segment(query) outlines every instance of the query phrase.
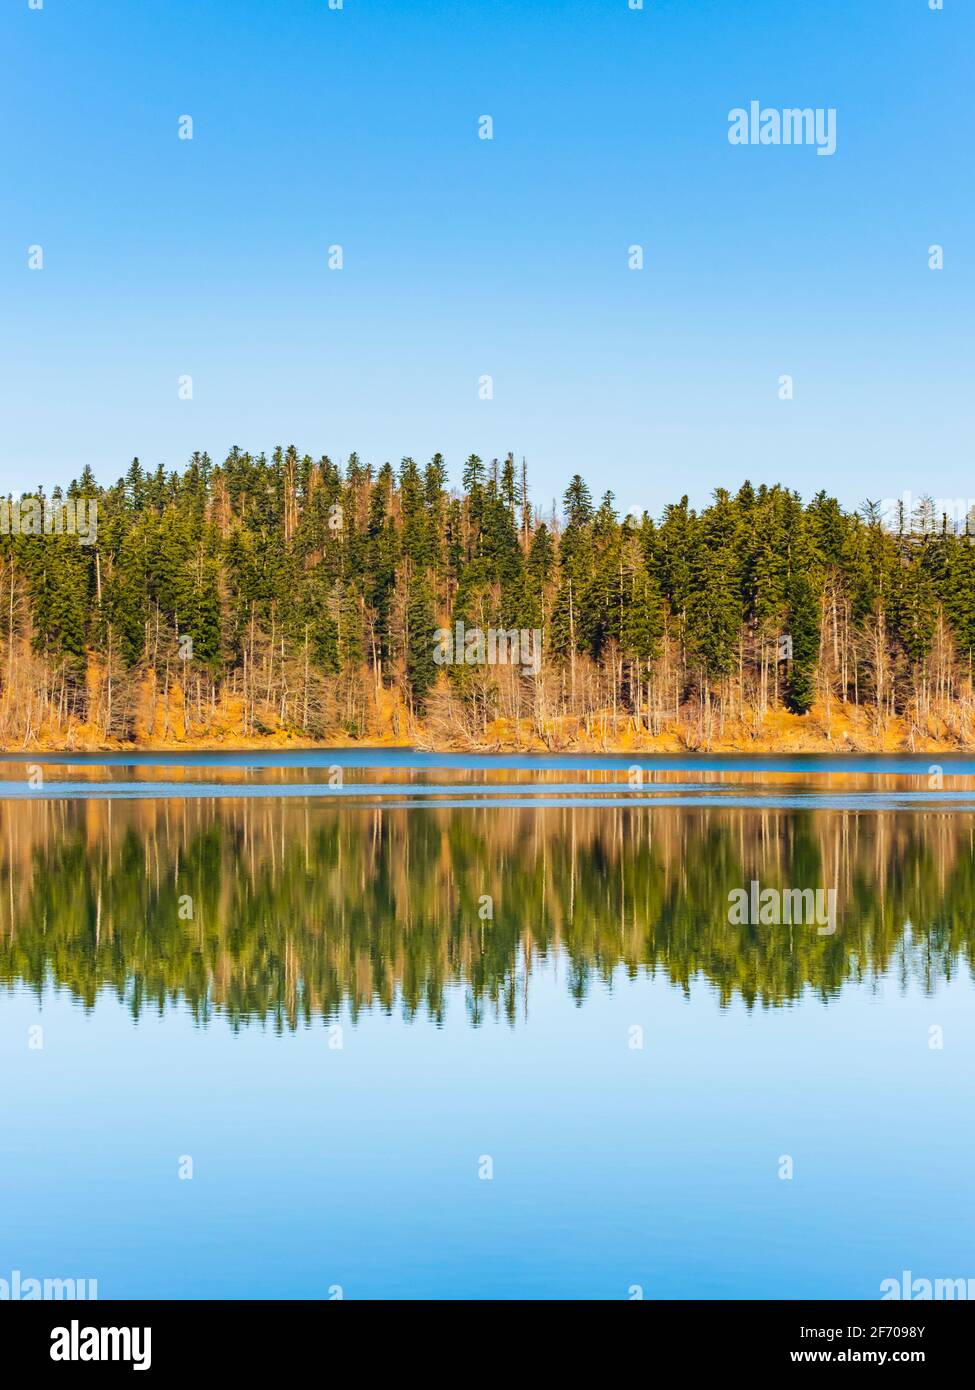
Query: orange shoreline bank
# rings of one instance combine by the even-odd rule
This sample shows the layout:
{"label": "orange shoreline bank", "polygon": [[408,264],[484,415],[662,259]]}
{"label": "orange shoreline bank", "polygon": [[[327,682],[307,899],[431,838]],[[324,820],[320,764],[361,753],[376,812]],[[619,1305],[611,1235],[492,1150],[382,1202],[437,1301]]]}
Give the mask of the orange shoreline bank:
{"label": "orange shoreline bank", "polygon": [[89,726],[79,725],[56,731],[43,729],[30,742],[8,741],[0,745],[3,753],[186,752],[294,751],[351,748],[366,750],[405,749],[436,753],[601,753],[614,755],[719,753],[764,754],[828,754],[941,753],[975,751],[975,730],[963,726],[921,730],[898,716],[879,722],[867,711],[846,709],[828,718],[821,711],[799,716],[776,710],[761,721],[728,724],[709,733],[696,725],[671,724],[656,735],[635,728],[632,719],[602,715],[586,721],[575,718],[548,721],[541,736],[531,721],[493,721],[480,736],[434,733],[420,722],[404,733],[373,732],[357,740],[344,731],[317,741],[283,729],[258,736],[229,732],[222,736],[150,737],[131,740],[109,739]]}

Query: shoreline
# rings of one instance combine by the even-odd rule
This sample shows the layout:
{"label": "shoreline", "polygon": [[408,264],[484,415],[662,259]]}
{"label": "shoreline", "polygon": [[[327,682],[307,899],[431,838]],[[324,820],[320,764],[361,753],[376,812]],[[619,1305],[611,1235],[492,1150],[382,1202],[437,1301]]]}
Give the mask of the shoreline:
{"label": "shoreline", "polygon": [[800,715],[777,706],[762,713],[746,708],[734,718],[706,720],[692,714],[658,722],[656,733],[642,720],[604,708],[587,714],[493,719],[475,730],[444,718],[416,719],[401,708],[387,708],[365,723],[359,739],[343,727],[326,737],[310,738],[298,730],[272,726],[257,734],[245,730],[239,717],[225,722],[173,718],[171,711],[163,710],[155,722],[135,726],[130,738],[109,738],[99,726],[83,721],[43,724],[27,745],[22,739],[0,740],[0,753],[29,755],[320,752],[332,749],[409,750],[424,754],[523,755],[689,756],[723,754],[790,756],[938,755],[975,752],[975,714],[966,707],[947,702],[921,716],[900,714],[878,717],[875,707],[829,702]]}
{"label": "shoreline", "polygon": [[937,754],[975,754],[975,743],[932,739],[908,741],[877,740],[869,745],[851,740],[831,742],[823,740],[738,740],[718,739],[691,747],[668,738],[613,742],[598,740],[573,741],[553,748],[543,742],[451,741],[433,744],[407,739],[394,741],[379,739],[351,740],[347,737],[333,740],[287,740],[271,737],[255,740],[173,740],[165,742],[105,741],[36,742],[30,745],[0,743],[0,756],[18,758],[108,754],[197,754],[350,752],[408,752],[433,755],[511,756],[575,756],[638,757],[657,756],[694,758],[732,755],[749,756],[823,756],[843,758],[900,755],[920,757]]}

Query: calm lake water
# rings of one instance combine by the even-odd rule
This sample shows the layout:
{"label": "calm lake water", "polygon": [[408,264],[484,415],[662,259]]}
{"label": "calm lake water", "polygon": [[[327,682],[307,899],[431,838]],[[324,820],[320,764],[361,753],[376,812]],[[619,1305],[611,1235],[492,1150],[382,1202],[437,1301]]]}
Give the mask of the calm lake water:
{"label": "calm lake water", "polygon": [[[477,757],[334,750],[281,754],[0,757],[0,1192],[0,1277],[97,1279],[98,1297],[514,1297],[879,1297],[885,1278],[975,1278],[975,987],[975,759],[787,758]],[[729,922],[731,894],[759,889],[834,891],[835,924]]]}

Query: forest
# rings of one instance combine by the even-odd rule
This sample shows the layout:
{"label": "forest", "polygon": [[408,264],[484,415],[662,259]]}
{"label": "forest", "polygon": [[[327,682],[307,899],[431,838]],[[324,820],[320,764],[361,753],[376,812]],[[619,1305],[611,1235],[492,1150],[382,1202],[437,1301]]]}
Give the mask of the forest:
{"label": "forest", "polygon": [[[254,456],[234,446],[221,464],[198,452],[183,471],[146,470],[136,458],[115,485],[99,486],[90,470],[42,501],[45,519],[64,509],[98,518],[87,536],[59,528],[5,526],[0,537],[0,743],[7,747],[286,741],[396,741],[430,747],[602,747],[827,746],[844,748],[965,746],[975,742],[972,655],[975,644],[975,525],[950,523],[927,502],[891,521],[874,501],[849,510],[821,491],[807,501],[783,485],[718,488],[700,511],[680,497],[656,516],[621,516],[609,491],[596,500],[581,475],[571,477],[560,503],[534,504],[524,461],[466,458],[459,487],[450,487],[444,457],[373,467],[352,454],[343,466],[289,447]],[[538,665],[437,663],[435,633],[459,623],[467,630],[540,632]]]}

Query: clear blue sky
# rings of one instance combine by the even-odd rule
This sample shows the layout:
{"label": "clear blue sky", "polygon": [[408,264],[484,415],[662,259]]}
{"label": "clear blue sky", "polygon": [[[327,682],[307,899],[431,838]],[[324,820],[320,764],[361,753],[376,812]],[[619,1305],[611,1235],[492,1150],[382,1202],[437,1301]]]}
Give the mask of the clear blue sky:
{"label": "clear blue sky", "polygon": [[[574,472],[653,512],[684,490],[699,504],[717,484],[781,480],[807,494],[823,486],[853,506],[869,495],[972,496],[973,175],[975,6],[956,0],[934,13],[923,0],[650,0],[636,13],[624,1],[348,0],[335,12],[322,0],[45,0],[42,11],[8,0],[0,23],[8,68],[2,94],[0,487],[20,490],[71,478],[87,463],[107,483],[137,454],[147,466],[181,467],[196,447],[220,459],[233,442],[256,452],[280,442],[343,459],[353,448],[373,463],[444,452],[455,482],[466,454],[527,456],[534,499],[546,506]],[[807,147],[732,147],[728,111],[757,99],[765,106],[836,107],[837,153],[826,158]],[[645,246],[645,271],[627,270],[627,247]],[[944,244],[945,270],[928,270],[929,244]],[[328,271],[327,247],[343,245],[345,269]],[[44,270],[27,269],[27,247],[43,245]],[[477,139],[477,117],[493,116],[494,141]],[[795,400],[778,399],[780,374],[794,376]],[[494,377],[494,400],[477,399],[480,375]],[[194,400],[177,399],[180,375],[193,376]],[[194,140],[177,139],[178,118],[193,117]]]}

